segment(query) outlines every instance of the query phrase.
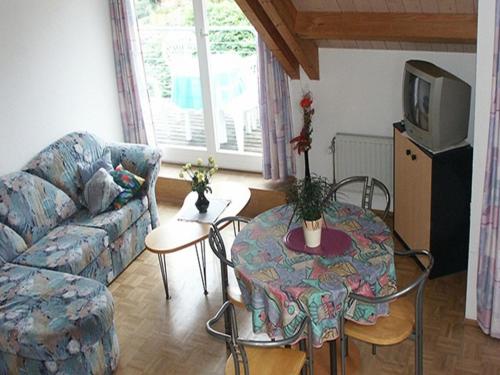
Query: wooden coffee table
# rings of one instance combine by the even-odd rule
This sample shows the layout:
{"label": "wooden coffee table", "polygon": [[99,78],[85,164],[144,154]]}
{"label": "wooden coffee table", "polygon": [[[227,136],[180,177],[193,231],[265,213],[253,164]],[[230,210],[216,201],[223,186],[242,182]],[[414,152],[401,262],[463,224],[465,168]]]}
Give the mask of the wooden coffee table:
{"label": "wooden coffee table", "polygon": [[[147,250],[157,254],[159,259],[160,269],[165,290],[166,299],[170,299],[168,284],[166,261],[166,255],[189,247],[194,244],[197,257],[204,293],[208,295],[206,276],[206,262],[205,241],[208,237],[211,224],[183,221],[178,220],[179,210],[176,215],[170,220],[156,228],[146,236],[145,243]],[[228,182],[211,184],[213,194],[207,194],[207,199],[216,198],[227,199],[231,201],[219,217],[234,216],[239,214],[249,201],[251,193],[248,188],[238,183]],[[184,204],[191,204],[194,206],[197,196],[196,192],[191,192],[185,197]]]}

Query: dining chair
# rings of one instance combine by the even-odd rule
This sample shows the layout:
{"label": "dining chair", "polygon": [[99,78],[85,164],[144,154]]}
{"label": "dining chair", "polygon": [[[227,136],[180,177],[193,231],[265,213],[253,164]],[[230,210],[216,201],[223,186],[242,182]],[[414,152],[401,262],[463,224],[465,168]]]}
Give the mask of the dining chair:
{"label": "dining chair", "polygon": [[[433,257],[427,250],[411,251],[394,251],[396,256],[427,257],[427,266],[422,266],[418,277],[402,289],[389,295],[378,297],[368,297],[353,293],[348,295],[348,305],[354,301],[363,303],[372,304],[390,303],[390,314],[386,317],[379,317],[375,325],[361,325],[348,320],[340,319],[341,352],[341,363],[342,375],[345,375],[347,348],[347,338],[353,338],[374,345],[384,346],[397,344],[411,337],[415,342],[415,375],[423,375],[423,307],[424,287],[434,263]],[[416,289],[414,305],[409,302],[407,295]]]}
{"label": "dining chair", "polygon": [[242,226],[250,221],[250,219],[239,216],[230,216],[218,220],[211,225],[209,232],[209,243],[212,250],[219,260],[221,269],[221,286],[223,302],[230,301],[235,305],[242,307],[245,307],[241,294],[241,292],[234,275],[234,264],[230,258],[229,258],[221,231],[222,229],[231,224],[235,235],[241,230]]}
{"label": "dining chair", "polygon": [[[215,316],[206,323],[206,328],[209,334],[218,339],[225,341],[229,346],[231,354],[226,361],[225,375],[297,375],[306,373],[313,375],[313,355],[311,343],[312,339],[311,335],[310,318],[306,315],[293,335],[289,338],[271,341],[243,339],[239,337],[235,309],[232,303],[226,300]],[[224,315],[231,324],[230,334],[218,331],[213,327]],[[300,340],[302,351],[283,346],[294,344]],[[303,340],[305,334],[308,338]]]}
{"label": "dining chair", "polygon": [[368,176],[351,176],[353,177],[348,177],[334,184],[328,198],[333,197],[337,201],[337,195],[341,189],[349,185],[358,185],[361,183],[363,187],[362,191],[361,200],[361,207],[365,209],[372,209],[373,198],[374,192],[376,188],[380,189],[385,197],[386,203],[384,211],[382,218],[385,219],[389,211],[391,202],[390,193],[387,187],[379,180],[375,178],[371,178]]}

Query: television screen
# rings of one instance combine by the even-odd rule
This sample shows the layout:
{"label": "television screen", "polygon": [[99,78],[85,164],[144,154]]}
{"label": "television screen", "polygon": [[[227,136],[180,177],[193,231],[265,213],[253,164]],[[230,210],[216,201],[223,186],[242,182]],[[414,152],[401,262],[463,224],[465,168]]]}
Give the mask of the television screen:
{"label": "television screen", "polygon": [[429,128],[429,113],[430,93],[431,87],[430,83],[419,77],[411,73],[408,73],[408,84],[407,88],[408,92],[404,97],[406,102],[405,105],[406,118],[416,126],[428,132]]}

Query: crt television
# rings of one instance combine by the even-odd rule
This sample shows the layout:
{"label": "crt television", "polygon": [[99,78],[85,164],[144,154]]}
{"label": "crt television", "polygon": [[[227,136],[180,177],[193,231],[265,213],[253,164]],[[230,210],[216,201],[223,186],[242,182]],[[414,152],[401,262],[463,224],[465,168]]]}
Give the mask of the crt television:
{"label": "crt television", "polygon": [[471,90],[469,85],[459,78],[429,62],[417,60],[410,60],[405,63],[403,82],[403,99],[404,123],[408,135],[418,143],[430,150],[436,152],[452,147],[465,139],[468,133],[468,128]]}

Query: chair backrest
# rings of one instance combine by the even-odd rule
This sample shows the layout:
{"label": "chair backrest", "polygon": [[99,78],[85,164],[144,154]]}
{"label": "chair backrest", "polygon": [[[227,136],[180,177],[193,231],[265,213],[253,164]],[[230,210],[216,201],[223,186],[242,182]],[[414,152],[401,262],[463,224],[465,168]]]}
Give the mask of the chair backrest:
{"label": "chair backrest", "polygon": [[[414,257],[419,263],[421,271],[417,278],[405,287],[389,295],[378,297],[368,297],[353,293],[349,293],[349,299],[371,304],[388,303],[404,296],[417,289],[415,300],[415,329],[417,335],[421,335],[423,328],[423,297],[424,287],[434,263],[434,258],[428,251],[424,250],[415,251],[413,250],[408,251],[394,251],[395,255]],[[426,267],[417,256],[423,256],[428,259]]]}
{"label": "chair backrest", "polygon": [[[240,368],[243,367],[243,375],[250,375],[248,358],[244,347],[258,347],[265,348],[280,347],[293,344],[306,336],[306,358],[309,374],[313,375],[312,358],[312,334],[310,318],[305,314],[296,331],[291,337],[279,340],[251,340],[239,338],[235,308],[229,301],[225,301],[214,317],[209,320],[206,324],[206,329],[211,336],[224,341],[228,344],[231,352],[234,363],[235,374],[240,375]],[[229,321],[231,326],[230,333],[224,333],[215,329],[214,326],[223,316]]]}
{"label": "chair backrest", "polygon": [[337,194],[340,189],[348,185],[352,185],[362,183],[363,185],[362,193],[361,197],[362,201],[360,206],[365,209],[372,209],[373,199],[374,192],[376,188],[380,189],[385,197],[386,203],[383,215],[384,220],[389,212],[391,199],[390,197],[390,193],[387,187],[379,180],[375,178],[371,178],[368,176],[353,176],[344,179],[333,185],[332,189],[329,196],[330,198],[333,194],[334,199],[337,200]]}
{"label": "chair backrest", "polygon": [[235,236],[241,229],[242,225],[248,223],[251,219],[239,216],[231,216],[220,219],[211,225],[208,238],[210,246],[215,255],[219,258],[220,262],[221,270],[222,288],[223,302],[228,301],[227,289],[229,281],[228,279],[227,266],[234,268],[234,264],[228,256],[222,235],[221,230],[231,223],[232,225]]}
{"label": "chair backrest", "polygon": [[[368,297],[353,293],[349,293],[349,298],[360,301],[361,302],[375,304],[391,302],[408,294],[417,288],[417,299],[423,297],[423,289],[434,263],[434,257],[426,250],[409,250],[407,251],[394,251],[394,254],[400,256],[416,257],[421,267],[421,272],[415,280],[405,287],[389,295],[378,297]],[[427,265],[423,265],[418,258],[419,255],[428,258]]]}
{"label": "chair backrest", "polygon": [[[349,299],[371,304],[375,304],[391,302],[408,294],[416,289],[417,291],[415,299],[415,327],[414,331],[415,337],[415,356],[416,360],[415,369],[415,374],[423,374],[423,303],[424,287],[434,263],[434,258],[428,251],[424,250],[416,251],[411,250],[409,251],[394,251],[395,255],[404,256],[410,256],[416,258],[421,270],[420,274],[407,286],[392,294],[380,297],[369,297],[363,296],[353,293],[349,293]],[[345,374],[345,349],[343,345],[342,350],[342,374]],[[424,256],[428,259],[426,267],[417,256]],[[343,319],[340,328],[343,338]]]}

